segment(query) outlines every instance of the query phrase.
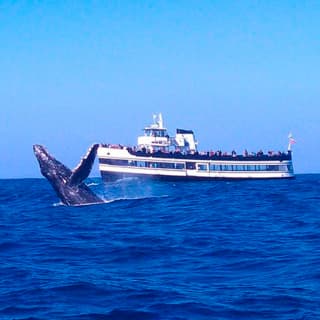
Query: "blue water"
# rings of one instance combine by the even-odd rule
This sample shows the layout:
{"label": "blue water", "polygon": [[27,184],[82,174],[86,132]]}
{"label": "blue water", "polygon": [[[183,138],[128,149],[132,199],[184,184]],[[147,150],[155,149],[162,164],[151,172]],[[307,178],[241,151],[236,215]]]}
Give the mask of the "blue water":
{"label": "blue water", "polygon": [[105,184],[99,179],[89,179],[90,186],[101,196],[108,200],[107,204],[76,207],[61,206],[48,181],[42,179],[0,180],[0,319],[320,319],[320,175],[298,175],[295,180],[172,183],[146,181],[131,179]]}

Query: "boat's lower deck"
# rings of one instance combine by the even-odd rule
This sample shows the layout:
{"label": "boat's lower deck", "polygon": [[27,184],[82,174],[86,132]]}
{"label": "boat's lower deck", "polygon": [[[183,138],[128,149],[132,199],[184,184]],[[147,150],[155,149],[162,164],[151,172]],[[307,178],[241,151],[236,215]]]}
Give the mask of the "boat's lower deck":
{"label": "boat's lower deck", "polygon": [[198,179],[202,180],[215,179],[269,179],[290,178],[294,177],[293,167],[291,159],[261,159],[255,158],[251,160],[242,160],[236,159],[218,160],[190,158],[182,158],[168,157],[164,158],[148,156],[139,156],[130,154],[126,149],[117,150],[110,148],[102,148],[98,151],[99,163],[99,169],[104,179],[108,180],[120,177],[130,177],[134,176],[167,179],[191,179]]}

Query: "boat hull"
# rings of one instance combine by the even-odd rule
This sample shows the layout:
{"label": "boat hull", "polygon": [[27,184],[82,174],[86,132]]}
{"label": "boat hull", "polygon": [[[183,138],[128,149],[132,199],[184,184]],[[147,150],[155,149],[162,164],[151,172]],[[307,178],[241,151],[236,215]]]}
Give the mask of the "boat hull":
{"label": "boat hull", "polygon": [[156,174],[148,175],[144,174],[130,173],[115,173],[107,171],[101,171],[101,176],[104,182],[108,182],[117,181],[117,180],[137,178],[140,179],[164,181],[227,181],[258,180],[282,179],[295,179],[295,175],[276,177],[223,177],[225,176],[217,177],[210,177],[188,176],[172,176]]}

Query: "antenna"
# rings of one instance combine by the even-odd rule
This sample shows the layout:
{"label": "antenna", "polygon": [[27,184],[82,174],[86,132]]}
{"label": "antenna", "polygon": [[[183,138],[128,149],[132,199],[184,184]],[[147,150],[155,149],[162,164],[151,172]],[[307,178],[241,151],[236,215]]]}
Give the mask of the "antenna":
{"label": "antenna", "polygon": [[159,128],[163,128],[163,120],[162,115],[163,114],[159,113],[158,118],[158,122],[157,122],[159,126]]}
{"label": "antenna", "polygon": [[157,122],[157,115],[155,114],[153,114],[153,121],[155,125]]}

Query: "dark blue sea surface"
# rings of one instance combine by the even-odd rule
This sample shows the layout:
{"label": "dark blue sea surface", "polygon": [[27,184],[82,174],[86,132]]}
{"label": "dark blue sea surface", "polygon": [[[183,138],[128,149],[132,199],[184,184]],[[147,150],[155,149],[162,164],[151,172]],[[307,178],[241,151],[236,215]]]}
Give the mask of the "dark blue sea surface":
{"label": "dark blue sea surface", "polygon": [[100,196],[108,200],[106,204],[75,207],[62,206],[46,179],[0,180],[0,319],[242,319],[320,319],[320,175],[299,175],[293,180],[185,182],[159,182],[134,179],[127,179],[105,184],[98,178],[87,181]]}

